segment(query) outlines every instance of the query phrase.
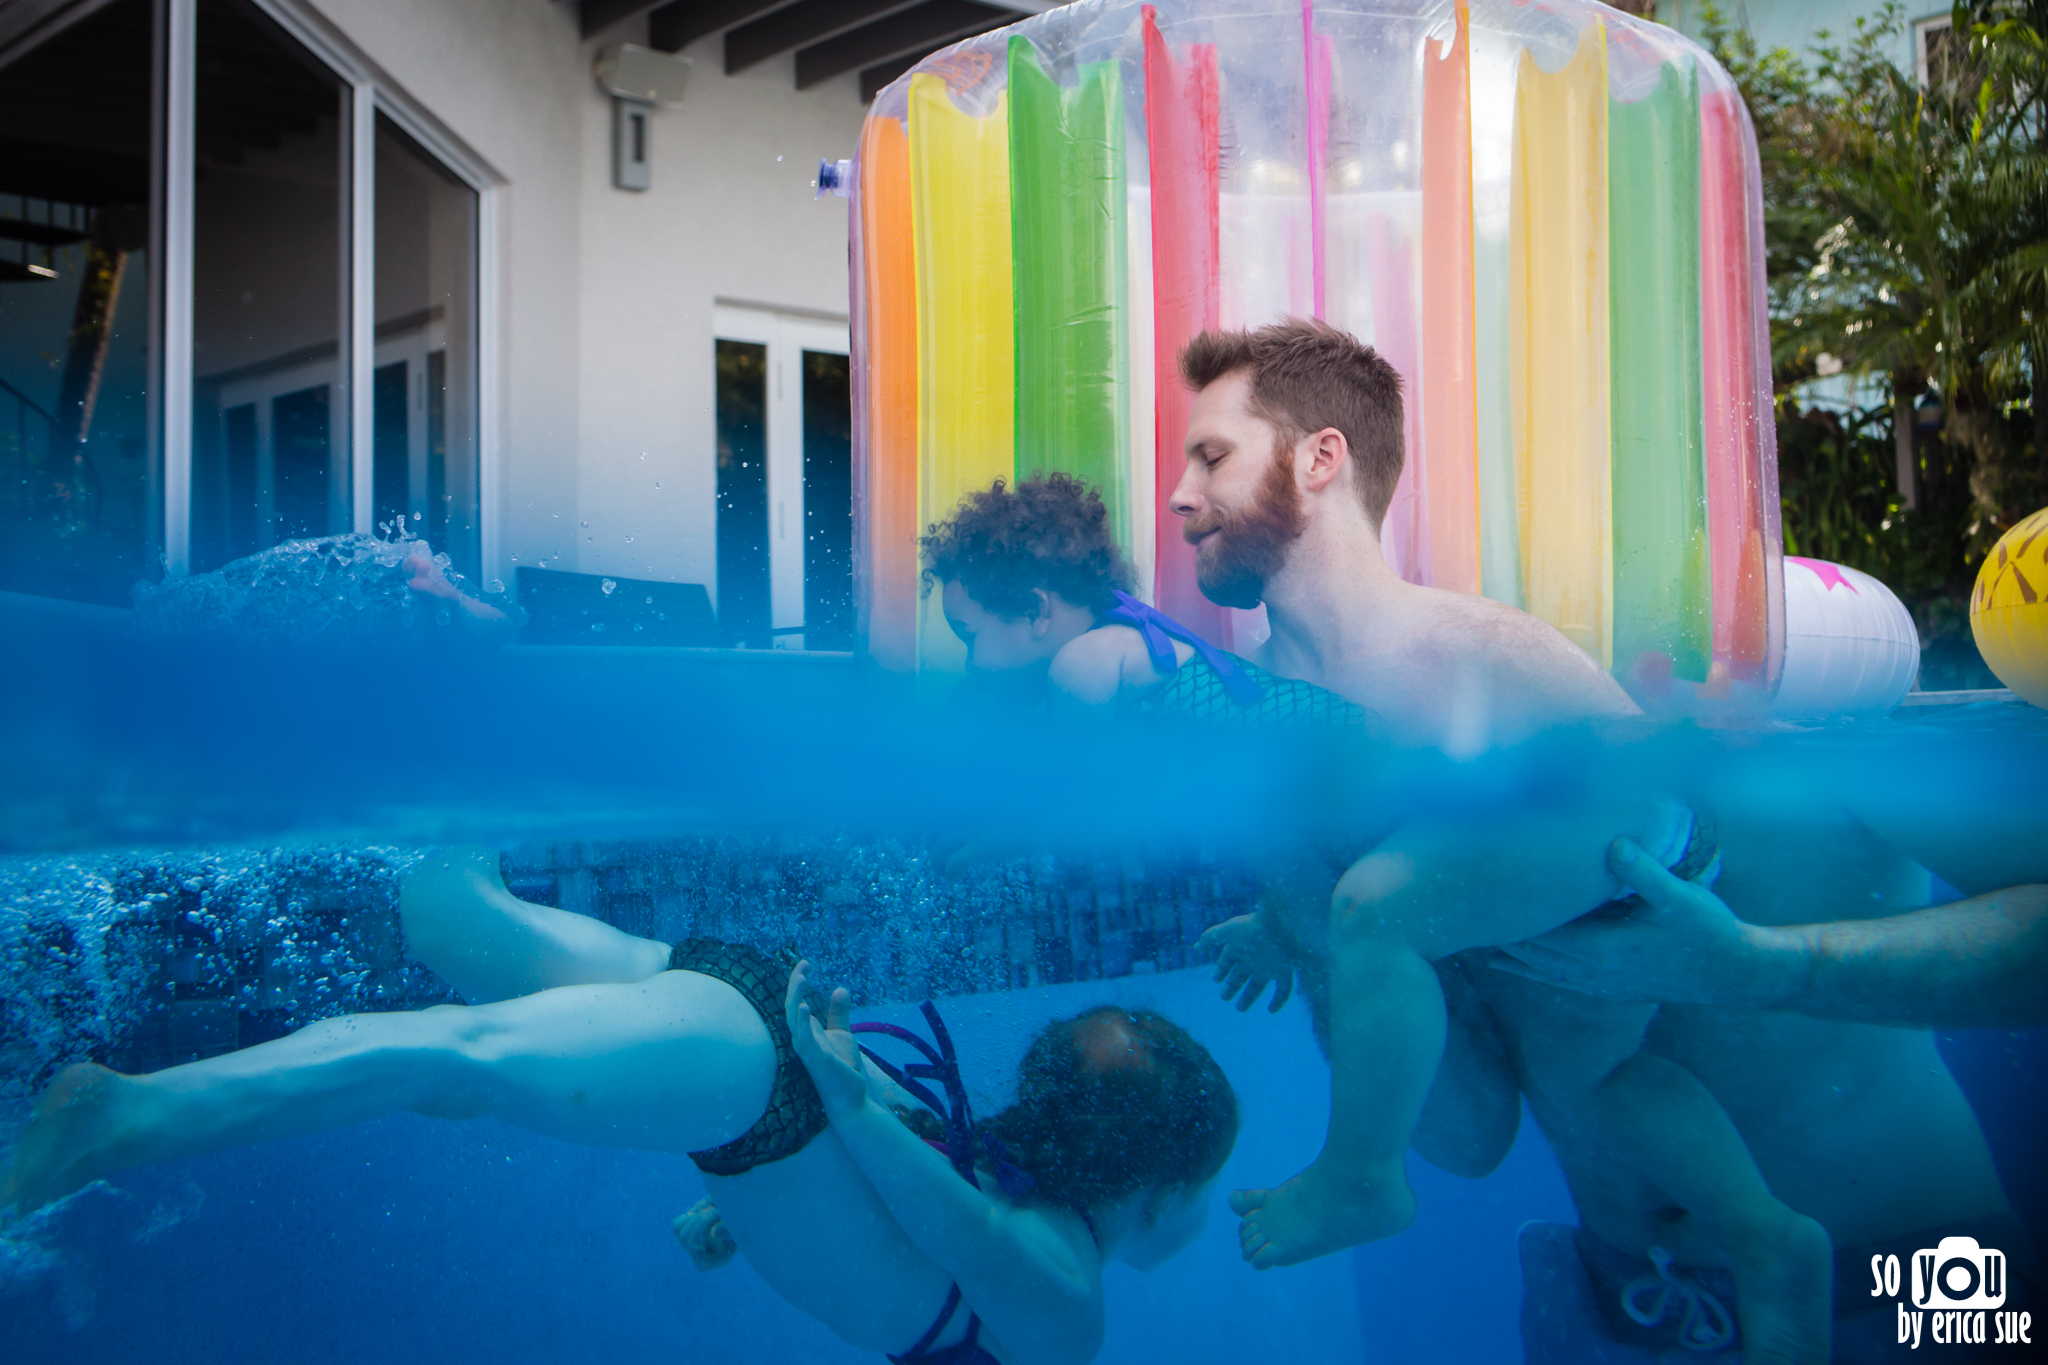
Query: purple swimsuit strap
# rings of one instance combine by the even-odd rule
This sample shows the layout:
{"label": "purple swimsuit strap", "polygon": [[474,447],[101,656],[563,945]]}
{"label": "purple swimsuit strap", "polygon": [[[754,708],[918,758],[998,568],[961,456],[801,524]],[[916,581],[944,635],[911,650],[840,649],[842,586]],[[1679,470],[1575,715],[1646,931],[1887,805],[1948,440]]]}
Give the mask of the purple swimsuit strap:
{"label": "purple swimsuit strap", "polygon": [[1117,605],[1102,616],[1103,623],[1129,625],[1138,631],[1144,641],[1155,670],[1163,676],[1171,675],[1179,667],[1172,641],[1179,640],[1189,645],[1218,676],[1228,694],[1240,705],[1256,705],[1263,697],[1263,690],[1232,659],[1203,638],[1150,605],[1120,590],[1112,590]]}

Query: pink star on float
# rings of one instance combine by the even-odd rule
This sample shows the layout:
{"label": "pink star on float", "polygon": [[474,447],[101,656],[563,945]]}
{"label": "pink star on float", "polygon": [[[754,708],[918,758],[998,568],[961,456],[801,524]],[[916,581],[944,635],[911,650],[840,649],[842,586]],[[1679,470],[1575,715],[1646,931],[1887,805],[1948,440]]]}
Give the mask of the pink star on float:
{"label": "pink star on float", "polygon": [[1843,575],[1841,567],[1831,562],[1812,559],[1796,556],[1785,556],[1787,562],[1798,563],[1815,573],[1824,585],[1824,589],[1830,591],[1837,585],[1843,586],[1853,593],[1860,595],[1854,585]]}

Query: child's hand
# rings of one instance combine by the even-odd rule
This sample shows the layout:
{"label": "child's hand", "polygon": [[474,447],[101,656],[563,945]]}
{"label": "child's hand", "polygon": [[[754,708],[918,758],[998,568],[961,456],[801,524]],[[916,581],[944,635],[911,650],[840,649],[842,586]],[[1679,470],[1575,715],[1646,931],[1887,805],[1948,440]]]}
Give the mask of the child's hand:
{"label": "child's hand", "polygon": [[791,974],[785,1000],[786,1017],[795,1049],[817,1087],[828,1117],[838,1116],[859,1108],[868,1098],[866,1073],[857,1041],[849,1030],[850,994],[843,988],[835,989],[830,997],[826,1019],[821,1025],[803,998],[810,963],[801,960]]}
{"label": "child's hand", "polygon": [[698,1272],[708,1272],[724,1266],[738,1253],[737,1244],[724,1226],[717,1210],[709,1200],[700,1200],[691,1210],[677,1216],[672,1222],[672,1230]]}
{"label": "child's hand", "polygon": [[1212,948],[1220,951],[1214,979],[1223,983],[1222,999],[1236,998],[1239,1012],[1248,1011],[1271,983],[1275,988],[1268,1012],[1278,1013],[1291,997],[1294,986],[1294,969],[1287,951],[1268,933],[1257,915],[1235,917],[1206,931],[1196,945],[1197,949]]}

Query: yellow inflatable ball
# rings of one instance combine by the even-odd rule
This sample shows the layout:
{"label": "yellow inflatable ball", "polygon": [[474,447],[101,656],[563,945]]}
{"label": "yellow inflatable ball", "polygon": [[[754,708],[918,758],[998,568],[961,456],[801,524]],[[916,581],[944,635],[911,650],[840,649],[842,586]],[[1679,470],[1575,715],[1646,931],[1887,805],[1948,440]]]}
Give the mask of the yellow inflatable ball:
{"label": "yellow inflatable ball", "polygon": [[2048,507],[2030,515],[2000,538],[1981,568],[1971,597],[1970,616],[1975,641],[1987,665],[2012,691],[2035,706],[2048,707]]}

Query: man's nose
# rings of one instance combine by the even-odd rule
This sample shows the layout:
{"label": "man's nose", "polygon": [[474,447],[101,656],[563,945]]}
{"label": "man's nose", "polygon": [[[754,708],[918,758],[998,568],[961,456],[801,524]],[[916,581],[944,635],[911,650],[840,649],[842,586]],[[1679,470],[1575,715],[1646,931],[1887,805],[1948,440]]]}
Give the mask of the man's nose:
{"label": "man's nose", "polygon": [[1193,486],[1195,478],[1195,464],[1190,460],[1169,499],[1169,506],[1175,514],[1183,518],[1191,517],[1199,510],[1200,498]]}

